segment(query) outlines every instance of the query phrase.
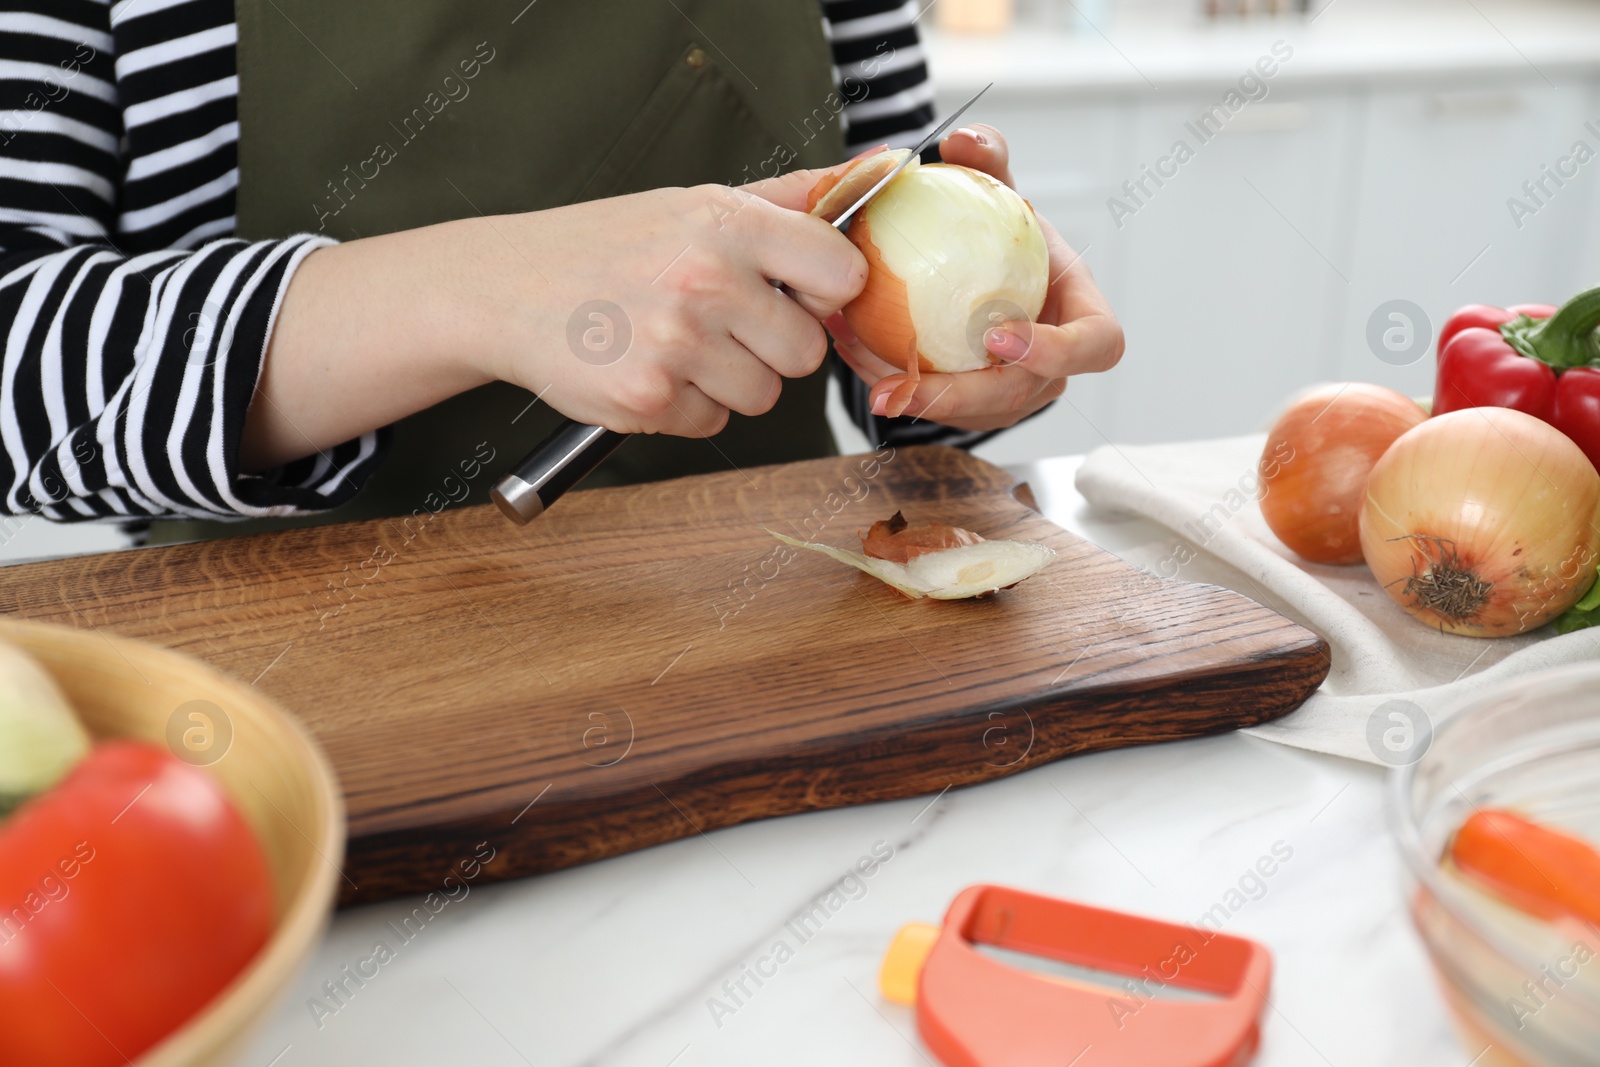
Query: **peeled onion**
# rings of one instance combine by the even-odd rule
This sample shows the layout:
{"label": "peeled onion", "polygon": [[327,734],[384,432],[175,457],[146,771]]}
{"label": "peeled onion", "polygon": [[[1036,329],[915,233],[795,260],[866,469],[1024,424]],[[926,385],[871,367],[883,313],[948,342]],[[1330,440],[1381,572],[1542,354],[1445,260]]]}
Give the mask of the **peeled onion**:
{"label": "peeled onion", "polygon": [[1600,475],[1570,438],[1538,419],[1510,408],[1473,408],[1432,417],[1398,438],[1372,470],[1360,519],[1361,545],[1375,578],[1402,607],[1425,624],[1447,632],[1480,637],[1504,636],[1532,631],[1577,602],[1594,581],[1600,553]]}
{"label": "peeled onion", "polygon": [[1259,506],[1269,527],[1285,545],[1304,559],[1325,564],[1356,564],[1363,560],[1358,524],[1369,475],[1379,459],[1395,440],[1428,417],[1418,403],[1393,390],[1363,383],[1346,383],[1313,389],[1290,406],[1271,428],[1259,465],[1262,493]]}
{"label": "peeled onion", "polygon": [[[1006,321],[1036,320],[1042,309],[1048,285],[1049,258],[1043,232],[1030,204],[1004,183],[978,170],[950,164],[922,165],[914,161],[850,220],[847,235],[867,259],[869,274],[863,291],[842,310],[846,321],[864,345],[883,360],[909,373],[974,371],[1002,361],[984,348],[985,331]],[[832,220],[908,154],[908,150],[866,156],[842,176],[829,175],[811,191],[812,213]]]}

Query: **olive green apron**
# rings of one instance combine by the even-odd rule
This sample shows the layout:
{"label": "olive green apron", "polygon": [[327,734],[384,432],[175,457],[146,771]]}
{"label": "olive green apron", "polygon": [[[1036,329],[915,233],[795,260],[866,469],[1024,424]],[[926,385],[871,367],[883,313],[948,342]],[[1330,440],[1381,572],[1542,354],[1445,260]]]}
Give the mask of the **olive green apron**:
{"label": "olive green apron", "polygon": [[[237,233],[252,240],[316,231],[347,240],[465,217],[537,210],[665,186],[737,184],[800,167],[829,166],[844,155],[837,94],[818,0],[506,0],[417,0],[386,4],[317,0],[237,0],[240,125]],[[554,428],[561,416],[518,387],[495,382],[398,422],[388,458],[354,501],[320,516],[238,522],[167,521],[152,524],[151,542],[167,542],[482,503],[494,481]],[[776,408],[757,418],[733,415],[727,428],[712,440],[636,436],[584,483],[613,485],[832,454],[837,450],[824,418],[825,370],[786,385]]]}

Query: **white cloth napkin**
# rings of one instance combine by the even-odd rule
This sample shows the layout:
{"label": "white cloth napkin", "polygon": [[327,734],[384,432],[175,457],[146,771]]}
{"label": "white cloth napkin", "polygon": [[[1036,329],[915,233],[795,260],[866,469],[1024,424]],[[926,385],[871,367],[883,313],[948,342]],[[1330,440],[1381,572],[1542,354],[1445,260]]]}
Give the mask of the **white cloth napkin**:
{"label": "white cloth napkin", "polygon": [[1463,700],[1494,681],[1571,662],[1600,658],[1600,627],[1557,636],[1549,627],[1518,637],[1481,639],[1444,634],[1413,621],[1380,587],[1365,566],[1325,566],[1301,561],[1272,535],[1258,508],[1256,470],[1265,434],[1200,442],[1142,446],[1103,446],[1092,452],[1077,474],[1076,487],[1094,508],[1124,511],[1154,519],[1173,532],[1170,540],[1125,552],[1131,562],[1161,576],[1224,585],[1260,601],[1322,635],[1332,647],[1332,668],[1320,689],[1288,717],[1247,731],[1276,742],[1376,763],[1398,764],[1420,755],[1430,731]]}

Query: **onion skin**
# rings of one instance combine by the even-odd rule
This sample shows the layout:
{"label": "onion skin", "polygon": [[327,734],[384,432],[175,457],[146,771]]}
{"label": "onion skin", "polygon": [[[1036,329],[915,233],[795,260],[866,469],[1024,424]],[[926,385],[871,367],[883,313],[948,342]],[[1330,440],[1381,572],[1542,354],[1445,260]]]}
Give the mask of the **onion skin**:
{"label": "onion skin", "polygon": [[890,519],[877,521],[862,538],[863,544],[862,553],[868,557],[902,563],[907,563],[919,556],[961,546],[981,543],[985,539],[972,531],[944,524],[927,524],[912,527],[898,510]]}
{"label": "onion skin", "polygon": [[911,154],[909,149],[896,149],[874,153],[854,161],[853,165],[841,171],[826,174],[808,191],[806,211],[832,223]]}
{"label": "onion skin", "polygon": [[1397,438],[1428,418],[1418,403],[1395,391],[1361,382],[1319,387],[1294,402],[1272,426],[1258,469],[1262,486],[1261,511],[1272,532],[1297,555],[1312,562],[1343,565],[1363,562],[1359,523],[1369,475],[1377,462]]}
{"label": "onion skin", "polygon": [[868,273],[862,292],[843,309],[844,318],[858,338],[867,348],[886,362],[903,370],[909,370],[914,364],[919,371],[933,371],[934,364],[920,355],[916,328],[912,318],[906,283],[888,267],[872,235],[872,222],[864,210],[852,221],[848,235],[867,261]]}
{"label": "onion skin", "polygon": [[766,531],[787,545],[820,553],[878,579],[909,599],[958,600],[982,598],[1012,587],[1034,574],[1055,558],[1055,551],[1041,543],[1005,540],[987,541],[968,531],[959,532],[974,539],[951,547],[915,553],[905,562],[881,558],[824,544],[799,540],[771,530]]}
{"label": "onion skin", "polygon": [[1572,440],[1542,421],[1511,408],[1473,408],[1433,417],[1401,436],[1379,460],[1370,477],[1360,521],[1361,545],[1375,577],[1397,603],[1424,624],[1445,632],[1478,637],[1508,636],[1532,631],[1572,606],[1592,585],[1600,552],[1600,476]]}

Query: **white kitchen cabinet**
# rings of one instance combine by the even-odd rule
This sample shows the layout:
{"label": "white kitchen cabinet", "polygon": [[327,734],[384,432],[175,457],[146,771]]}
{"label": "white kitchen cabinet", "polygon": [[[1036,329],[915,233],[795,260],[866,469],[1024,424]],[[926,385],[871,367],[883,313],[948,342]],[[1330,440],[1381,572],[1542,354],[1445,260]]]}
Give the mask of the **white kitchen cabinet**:
{"label": "white kitchen cabinet", "polygon": [[[1585,176],[1584,183],[1588,187],[1583,196],[1589,206],[1579,234],[1579,249],[1576,269],[1582,285],[1600,285],[1600,173]],[[1585,115],[1600,127],[1600,76],[1587,85],[1583,95]],[[1597,159],[1584,169],[1587,171],[1600,161]],[[1600,137],[1590,142],[1600,148]]]}
{"label": "white kitchen cabinet", "polygon": [[1514,79],[1479,79],[1425,89],[1375,89],[1362,97],[1365,124],[1352,230],[1351,283],[1340,329],[1336,377],[1374,381],[1414,394],[1431,393],[1433,364],[1431,353],[1410,366],[1390,366],[1374,357],[1364,338],[1368,317],[1384,301],[1406,298],[1425,309],[1434,332],[1459,305],[1558,302],[1596,278],[1584,268],[1584,246],[1594,243],[1592,207],[1600,180],[1600,157],[1587,163],[1560,188],[1547,178],[1545,204],[1516,224],[1506,202],[1514,197],[1533,205],[1521,185],[1541,177],[1543,166],[1555,167],[1580,138],[1599,151],[1600,138],[1583,127],[1592,115],[1589,85],[1580,83],[1551,88],[1532,70]]}
{"label": "white kitchen cabinet", "polygon": [[[1128,335],[1128,356],[1114,374],[1118,382],[1107,434],[1120,440],[1196,438],[1247,431],[1260,423],[1287,392],[1327,370],[1320,339],[1329,327],[1330,297],[1349,271],[1340,246],[1341,164],[1351,151],[1351,102],[1339,94],[1291,98],[1277,94],[1244,110],[1193,155],[1115,234],[1122,251],[1117,307]],[[1193,146],[1197,138],[1185,127],[1217,98],[1198,95],[1170,103],[1148,103],[1137,110],[1133,169],[1154,164],[1181,137]],[[1236,131],[1236,124],[1260,116],[1272,118]]]}
{"label": "white kitchen cabinet", "polygon": [[[1348,180],[1340,173],[1353,148],[1355,104],[1346,94],[1291,95],[1280,90],[1243,110],[1204,144],[1185,126],[1222,97],[1222,86],[1214,92],[1188,92],[1165,99],[1109,100],[1097,107],[1113,120],[1113,166],[1084,158],[1091,145],[1036,153],[1024,130],[1013,132],[1003,111],[993,120],[1014,139],[1019,188],[1072,239],[1088,243],[1087,259],[1126,329],[1129,352],[1112,374],[1078,377],[1058,408],[983,447],[984,456],[1006,462],[1086,450],[1108,441],[1153,441],[1203,437],[1254,429],[1293,388],[1331,372],[1331,350],[1323,340],[1334,325],[1334,292],[1348,272],[1342,220]],[[1195,154],[1160,185],[1145,177],[1136,201],[1121,185],[1142,178],[1182,138]],[[1093,188],[1071,198],[1033,195],[1033,182],[1053,191],[1071,173],[1097,177]],[[1115,197],[1134,211],[1114,220],[1108,201]],[[1036,155],[1054,160],[1055,167],[1031,164]]]}
{"label": "white kitchen cabinet", "polygon": [[[1117,182],[1129,149],[1129,132],[1135,109],[1130,101],[1113,102],[1103,105],[1051,105],[1047,100],[1006,99],[985,108],[984,120],[1005,132],[1013,145],[1012,164],[1019,188],[1041,215],[1050,220],[1088,265],[1113,302],[1122,291],[1119,260],[1122,244],[1103,203]],[[1103,376],[1085,376],[1072,381],[1068,394],[1054,409],[986,445],[984,455],[1003,462],[1052,455],[1087,452],[1114,431],[1104,421],[1114,408],[1118,383]]]}

